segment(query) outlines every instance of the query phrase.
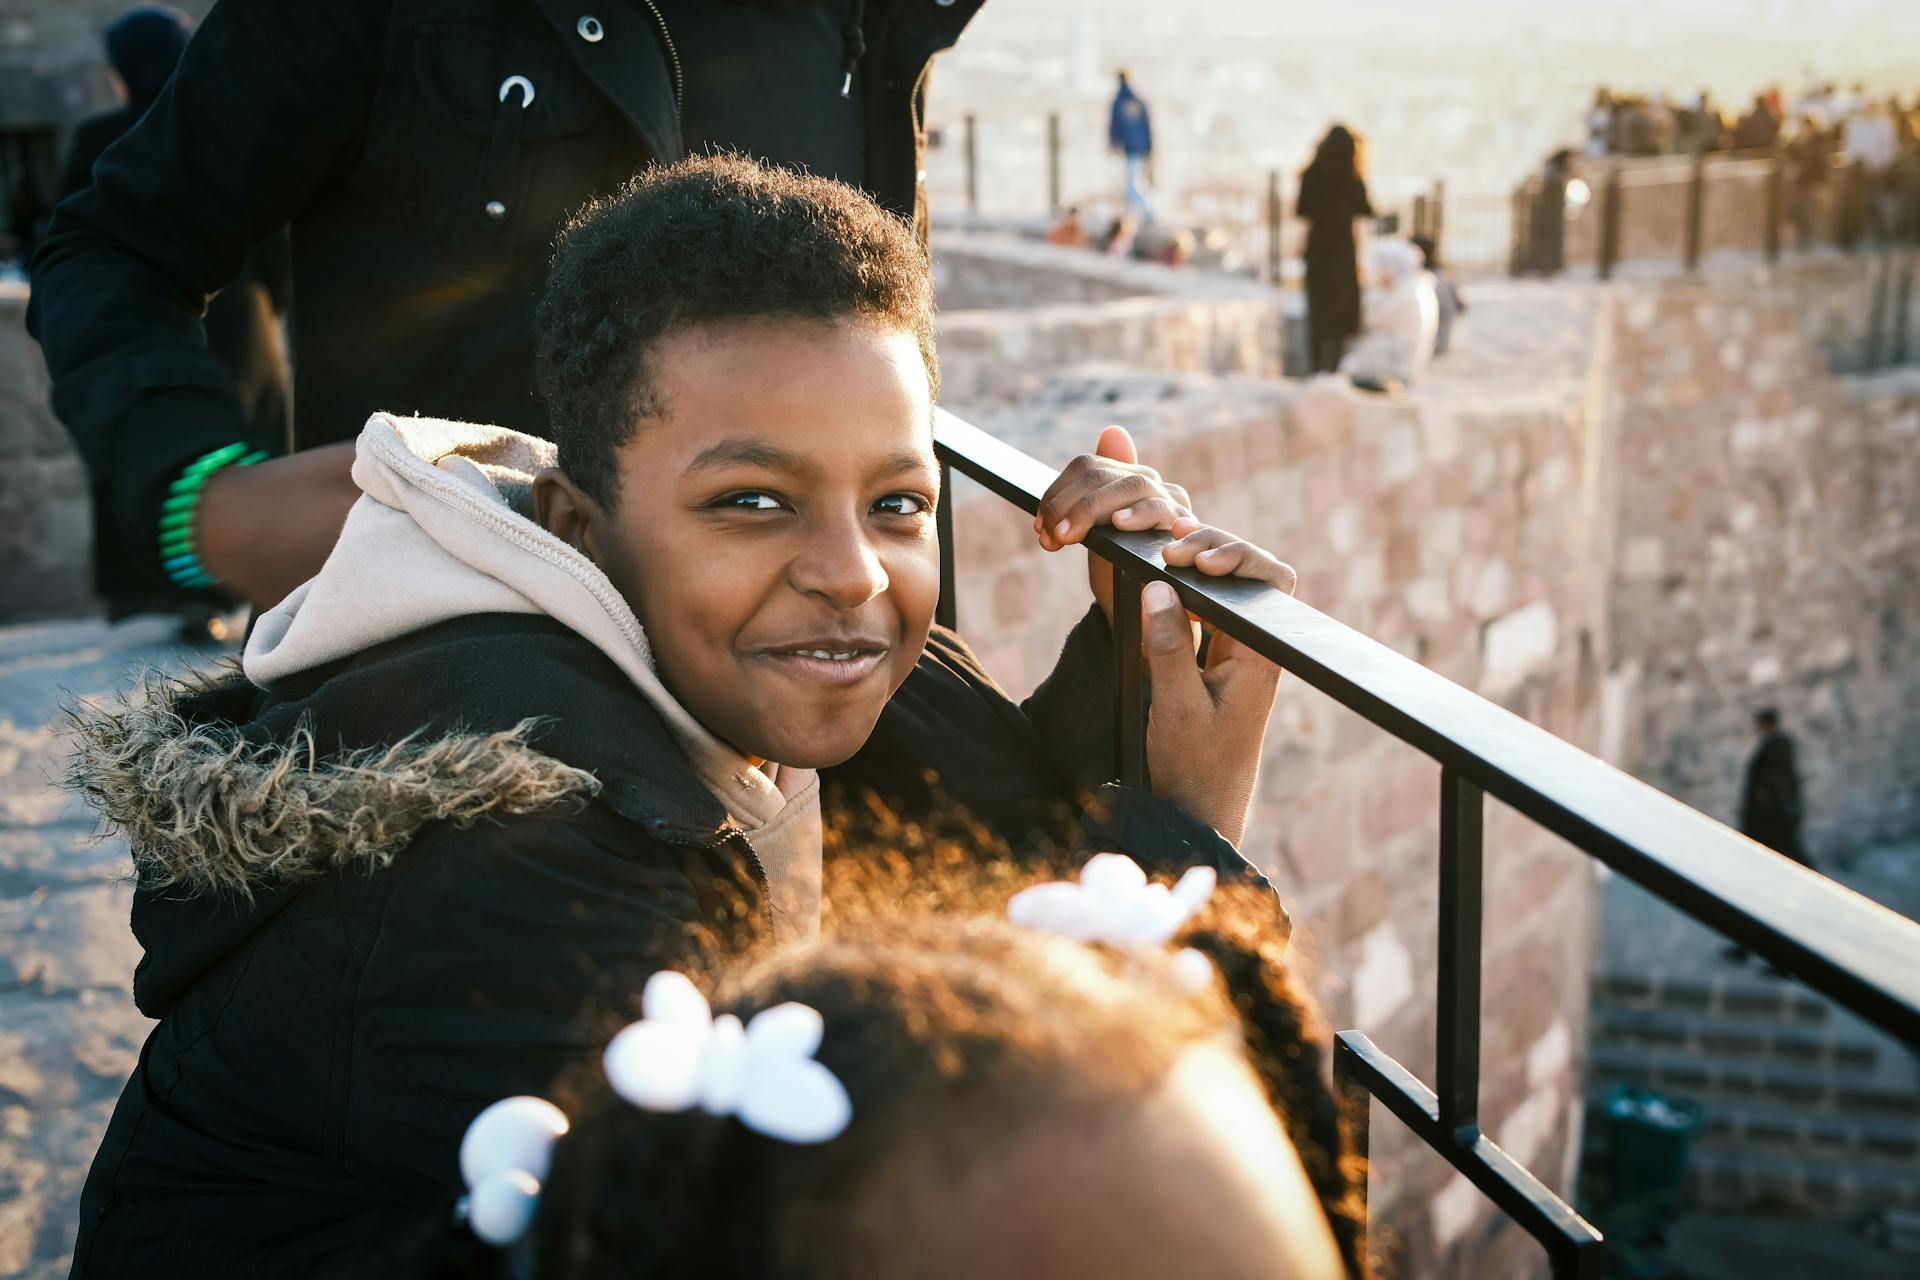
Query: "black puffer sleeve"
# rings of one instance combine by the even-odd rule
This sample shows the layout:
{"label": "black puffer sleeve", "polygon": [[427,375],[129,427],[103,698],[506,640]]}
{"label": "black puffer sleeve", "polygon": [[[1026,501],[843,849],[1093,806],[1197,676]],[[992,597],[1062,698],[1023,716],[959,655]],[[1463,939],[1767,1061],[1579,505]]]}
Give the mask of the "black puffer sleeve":
{"label": "black puffer sleeve", "polygon": [[208,299],[238,277],[252,247],[288,223],[357,145],[381,70],[382,41],[392,0],[334,0],[310,4],[221,0],[198,27],[174,76],[136,126],[101,155],[86,186],[59,205],[33,263],[28,328],[41,342],[52,381],[53,408],[74,437],[93,478],[96,500],[137,565],[126,567],[128,579],[167,592],[156,546],[157,516],[168,485],[188,461],[236,441],[278,453],[285,442],[261,438],[242,409],[229,373],[207,347],[201,319]]}

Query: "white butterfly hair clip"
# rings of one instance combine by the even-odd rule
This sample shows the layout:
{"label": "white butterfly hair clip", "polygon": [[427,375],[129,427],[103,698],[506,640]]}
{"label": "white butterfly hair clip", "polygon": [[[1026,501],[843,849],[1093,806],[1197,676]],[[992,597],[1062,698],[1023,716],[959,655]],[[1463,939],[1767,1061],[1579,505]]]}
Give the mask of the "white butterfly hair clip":
{"label": "white butterfly hair clip", "polygon": [[[824,1022],[817,1010],[791,1001],[765,1010],[744,1025],[732,1014],[713,1018],[707,1001],[684,975],[665,970],[650,977],[642,992],[642,1019],[619,1031],[604,1051],[603,1064],[610,1086],[627,1103],[653,1112],[680,1112],[698,1105],[712,1115],[732,1115],[754,1131],[792,1144],[818,1144],[838,1136],[851,1120],[851,1101],[839,1079],[813,1057],[823,1038]],[[515,1244],[532,1224],[555,1144],[570,1129],[566,1115],[545,1099],[522,1096],[500,1100],[482,1111],[468,1127],[460,1146],[460,1166],[468,1191],[457,1211],[478,1238],[499,1248]]]}
{"label": "white butterfly hair clip", "polygon": [[697,1105],[713,1115],[732,1115],[753,1131],[795,1145],[827,1142],[843,1132],[853,1115],[850,1099],[838,1077],[813,1058],[823,1038],[823,1018],[813,1007],[789,1002],[759,1012],[744,1025],[731,1013],[713,1017],[707,1001],[684,975],[666,970],[649,979],[643,991],[643,1019],[618,1032],[604,1052],[605,1073],[615,1092],[634,1106],[657,1112],[681,1112]]}
{"label": "white butterfly hair clip", "polygon": [[[1034,885],[1014,895],[1008,905],[1008,918],[1014,923],[1083,942],[1104,944],[1136,951],[1162,947],[1210,900],[1218,879],[1212,867],[1196,866],[1188,869],[1172,887],[1151,881],[1133,859],[1117,852],[1094,855],[1082,868],[1078,882],[1058,881]],[[1183,948],[1169,959],[1170,975],[1186,990],[1204,990],[1213,978],[1213,967],[1205,955],[1192,948]]]}

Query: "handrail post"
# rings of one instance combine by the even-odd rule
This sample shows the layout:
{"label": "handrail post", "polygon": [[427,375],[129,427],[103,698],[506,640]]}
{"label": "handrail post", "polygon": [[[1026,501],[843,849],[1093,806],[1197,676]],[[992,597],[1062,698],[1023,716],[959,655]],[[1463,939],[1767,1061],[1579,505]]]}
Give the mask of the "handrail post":
{"label": "handrail post", "polygon": [[1483,900],[1483,791],[1451,768],[1442,767],[1439,877],[1437,1043],[1437,1094],[1440,1126],[1465,1143],[1477,1136],[1481,1015],[1481,955]]}
{"label": "handrail post", "polygon": [[1116,658],[1116,755],[1120,783],[1130,787],[1144,789],[1148,784],[1146,757],[1146,676],[1144,662],[1141,578],[1118,564],[1112,566],[1112,615]]}
{"label": "handrail post", "polygon": [[1697,271],[1701,255],[1706,181],[1706,153],[1696,152],[1687,198],[1684,249],[1684,267],[1689,273]]}
{"label": "handrail post", "polygon": [[1603,197],[1600,254],[1597,271],[1599,279],[1610,279],[1618,258],[1622,196],[1621,170],[1616,166],[1612,171]]}
{"label": "handrail post", "polygon": [[1048,114],[1047,162],[1048,166],[1048,206],[1050,213],[1059,213],[1062,207],[1061,142],[1061,116],[1057,111]]}
{"label": "handrail post", "polygon": [[1443,178],[1434,178],[1429,199],[1429,225],[1428,234],[1435,246],[1436,254],[1443,256],[1445,221],[1445,183]]}
{"label": "handrail post", "polygon": [[1270,283],[1277,286],[1281,283],[1282,261],[1282,222],[1284,215],[1282,196],[1282,176],[1279,169],[1269,171],[1266,206],[1267,242],[1267,276]]}
{"label": "handrail post", "polygon": [[1355,1068],[1357,1057],[1343,1034],[1335,1037],[1331,1072],[1337,1109],[1360,1172],[1355,1180],[1358,1199],[1357,1245],[1359,1254],[1366,1258],[1369,1220],[1370,1125],[1372,1096]]}
{"label": "handrail post", "polygon": [[964,155],[967,209],[970,214],[979,213],[977,146],[977,116],[973,113],[967,113],[964,118]]}
{"label": "handrail post", "polygon": [[939,546],[940,589],[936,604],[935,620],[938,625],[951,629],[957,628],[957,578],[954,541],[952,471],[949,463],[943,455],[939,461],[939,493],[936,508],[936,530]]}

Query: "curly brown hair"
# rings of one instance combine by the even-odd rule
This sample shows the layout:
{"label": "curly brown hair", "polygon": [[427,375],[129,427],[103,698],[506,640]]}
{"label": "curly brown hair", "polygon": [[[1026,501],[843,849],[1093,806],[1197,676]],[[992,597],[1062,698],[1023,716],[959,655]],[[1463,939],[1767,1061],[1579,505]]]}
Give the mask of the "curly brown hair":
{"label": "curly brown hair", "polygon": [[912,333],[925,360],[931,392],[938,394],[932,279],[927,255],[907,223],[852,186],[726,154],[698,156],[641,172],[612,195],[594,200],[573,215],[557,236],[550,272],[535,318],[537,381],[546,402],[562,468],[603,506],[617,501],[615,453],[645,419],[664,411],[646,356],[663,335],[693,325],[761,317],[871,320]]}
{"label": "curly brown hair", "polygon": [[533,1231],[512,1255],[495,1254],[442,1227],[442,1244],[462,1260],[432,1274],[469,1277],[514,1274],[582,1280],[641,1277],[817,1277],[844,1273],[843,1218],[874,1170],[904,1142],[944,1141],[983,1151],[1045,1114],[1119,1104],[1148,1095],[1188,1047],[1224,1036],[1237,1040],[1302,1161],[1351,1276],[1372,1275],[1364,1253],[1362,1183],[1365,1173],[1326,1080],[1327,1031],[1285,959],[1272,893],[1247,883],[1225,883],[1175,942],[1208,954],[1219,978],[1198,996],[1160,963],[1010,925],[1005,902],[1020,887],[1061,874],[1026,857],[939,831],[897,829],[886,851],[829,838],[823,935],[813,941],[742,952],[728,947],[682,966],[711,998],[714,1011],[745,1016],[787,1000],[820,1011],[828,1030],[818,1054],[854,1098],[854,1122],[833,1143],[798,1147],[763,1138],[735,1121],[700,1112],[644,1113],[612,1095],[596,1065],[553,1091],[574,1125],[558,1146]]}

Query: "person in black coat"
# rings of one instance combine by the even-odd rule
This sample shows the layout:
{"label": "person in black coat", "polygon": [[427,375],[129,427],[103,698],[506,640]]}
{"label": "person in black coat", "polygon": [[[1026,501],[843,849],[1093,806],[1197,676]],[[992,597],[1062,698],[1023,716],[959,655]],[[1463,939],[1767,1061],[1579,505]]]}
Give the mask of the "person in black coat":
{"label": "person in black coat", "polygon": [[1802,793],[1794,742],[1780,727],[1779,712],[1772,708],[1763,708],[1755,714],[1754,725],[1759,742],[1746,766],[1741,803],[1740,828],[1743,833],[1762,844],[1809,867],[1813,865],[1801,842]]}
{"label": "person in black coat", "polygon": [[[278,320],[291,304],[291,261],[284,227],[253,247],[239,277],[208,300],[204,320],[207,349],[229,372],[241,411],[259,438],[291,444],[291,379]],[[167,82],[187,44],[191,21],[173,9],[145,7],[129,11],[103,33],[108,58],[126,98],[122,105],[80,123],[69,151],[57,199],[64,200],[87,186],[98,158],[141,119]],[[129,549],[108,505],[95,503],[94,560],[97,589],[112,616],[180,604],[177,590],[127,574],[127,567],[143,560],[153,539],[146,530],[137,531],[137,544]]]}
{"label": "person in black coat", "polygon": [[1347,127],[1335,124],[1321,142],[1311,163],[1301,176],[1296,213],[1310,223],[1305,258],[1312,371],[1336,371],[1347,344],[1361,329],[1361,308],[1354,221],[1373,215],[1365,184],[1362,142]]}
{"label": "person in black coat", "polygon": [[924,218],[919,123],[932,56],[956,40],[982,0],[848,0],[723,4],[686,0],[335,0],[322,4],[218,0],[141,122],[98,160],[89,185],[61,205],[35,258],[28,324],[48,359],[55,411],[73,434],[91,473],[96,502],[119,531],[126,591],[206,590],[199,576],[167,573],[156,530],[169,487],[193,462],[234,443],[277,455],[287,445],[248,420],[227,369],[208,350],[199,325],[204,301],[236,279],[252,246],[283,226],[292,229],[295,456],[223,471],[209,484],[196,522],[200,562],[229,596],[268,606],[318,569],[354,496],[347,443],[375,409],[501,423],[544,435],[546,412],[531,388],[531,312],[561,218],[646,166],[717,146],[854,183],[901,216]]}

